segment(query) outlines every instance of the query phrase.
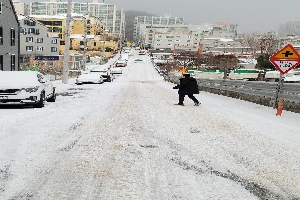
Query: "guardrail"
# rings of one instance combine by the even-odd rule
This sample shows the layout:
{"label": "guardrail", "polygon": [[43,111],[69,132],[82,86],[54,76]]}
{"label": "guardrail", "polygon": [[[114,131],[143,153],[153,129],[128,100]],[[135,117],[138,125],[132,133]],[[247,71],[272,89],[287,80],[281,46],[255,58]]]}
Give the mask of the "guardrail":
{"label": "guardrail", "polygon": [[[284,105],[283,109],[286,110],[298,113],[300,113],[300,83],[283,83],[279,90],[278,88],[280,84],[273,82],[252,81],[232,80],[203,79],[196,78],[198,83],[199,89],[205,91],[234,98],[240,99],[275,108],[277,104],[277,100],[279,97],[284,99]],[[179,83],[179,78],[178,73],[170,73],[164,76],[166,81],[168,81],[177,84]]]}

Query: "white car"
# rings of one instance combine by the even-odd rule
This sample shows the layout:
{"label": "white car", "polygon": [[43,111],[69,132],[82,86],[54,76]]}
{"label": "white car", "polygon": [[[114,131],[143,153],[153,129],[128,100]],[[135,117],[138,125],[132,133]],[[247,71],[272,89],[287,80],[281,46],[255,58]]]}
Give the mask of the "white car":
{"label": "white car", "polygon": [[127,66],[127,62],[124,60],[118,60],[115,65],[115,67],[126,67]]}
{"label": "white car", "polygon": [[123,69],[118,67],[117,69],[117,67],[113,67],[112,69],[111,67],[111,73],[114,74],[122,74],[123,70]]}
{"label": "white car", "polygon": [[0,105],[6,105],[11,104],[24,105],[28,104],[40,108],[44,107],[46,99],[49,102],[55,102],[56,98],[55,89],[52,84],[50,80],[49,80],[42,74],[36,71],[0,71]]}
{"label": "white car", "polygon": [[102,84],[104,81],[103,77],[99,74],[93,74],[89,73],[89,74],[84,73],[86,74],[81,74],[80,76],[76,78],[76,84],[78,85],[82,84],[87,83]]}
{"label": "white car", "polygon": [[100,74],[103,78],[104,81],[108,82],[112,82],[114,78],[114,76],[110,71],[109,69],[105,68],[94,68],[96,69],[92,69],[91,72],[90,70],[91,74]]}

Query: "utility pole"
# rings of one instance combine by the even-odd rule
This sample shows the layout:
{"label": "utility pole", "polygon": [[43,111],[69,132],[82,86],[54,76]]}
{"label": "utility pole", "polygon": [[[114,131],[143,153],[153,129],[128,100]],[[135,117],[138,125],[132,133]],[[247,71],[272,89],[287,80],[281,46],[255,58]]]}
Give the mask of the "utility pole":
{"label": "utility pole", "polygon": [[84,15],[83,19],[84,31],[83,40],[84,46],[83,59],[83,63],[84,61],[83,66],[83,71],[87,70],[86,69],[86,58],[87,42],[86,36],[87,34],[86,22],[86,18]]}
{"label": "utility pole", "polygon": [[104,54],[105,50],[105,43],[106,37],[104,32],[103,37],[103,42],[102,55],[104,60],[105,52]]}
{"label": "utility pole", "polygon": [[69,56],[70,38],[70,30],[71,12],[72,0],[68,0],[67,16],[66,23],[65,43],[64,55],[63,66],[63,70],[62,83],[67,84],[68,82],[68,75],[69,71],[68,68]]}

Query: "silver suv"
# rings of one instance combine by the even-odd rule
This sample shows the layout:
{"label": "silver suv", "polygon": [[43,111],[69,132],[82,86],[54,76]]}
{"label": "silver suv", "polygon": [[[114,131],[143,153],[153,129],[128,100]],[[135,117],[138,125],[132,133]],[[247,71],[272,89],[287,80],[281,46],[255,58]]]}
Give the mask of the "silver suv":
{"label": "silver suv", "polygon": [[14,104],[27,105],[27,104],[32,105],[35,107],[40,108],[44,107],[46,99],[49,102],[55,102],[56,98],[55,89],[52,84],[50,80],[49,80],[42,74],[38,72],[34,71],[0,71],[0,105]]}

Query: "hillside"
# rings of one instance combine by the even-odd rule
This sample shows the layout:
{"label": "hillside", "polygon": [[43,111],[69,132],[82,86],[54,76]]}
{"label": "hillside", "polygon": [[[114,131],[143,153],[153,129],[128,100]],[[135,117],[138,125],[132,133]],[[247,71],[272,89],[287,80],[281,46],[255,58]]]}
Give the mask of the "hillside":
{"label": "hillside", "polygon": [[132,41],[133,39],[134,23],[134,21],[135,17],[140,16],[157,16],[157,15],[149,13],[143,11],[139,11],[127,10],[129,11],[124,11],[125,15],[125,20],[126,24],[125,31],[125,35],[127,40]]}

